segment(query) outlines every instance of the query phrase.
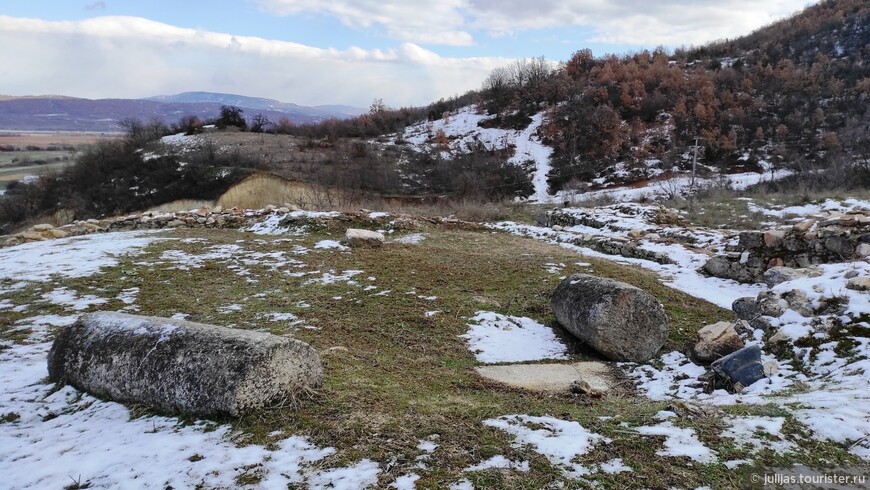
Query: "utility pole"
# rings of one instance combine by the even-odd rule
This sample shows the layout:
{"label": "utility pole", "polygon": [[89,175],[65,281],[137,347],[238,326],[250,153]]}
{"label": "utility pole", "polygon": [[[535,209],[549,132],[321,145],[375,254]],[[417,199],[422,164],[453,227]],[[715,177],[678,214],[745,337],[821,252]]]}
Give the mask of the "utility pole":
{"label": "utility pole", "polygon": [[693,209],[693,203],[695,191],[696,171],[697,159],[699,146],[698,144],[700,138],[696,135],[695,140],[692,167],[692,174],[690,186],[689,197],[689,205],[690,209]]}

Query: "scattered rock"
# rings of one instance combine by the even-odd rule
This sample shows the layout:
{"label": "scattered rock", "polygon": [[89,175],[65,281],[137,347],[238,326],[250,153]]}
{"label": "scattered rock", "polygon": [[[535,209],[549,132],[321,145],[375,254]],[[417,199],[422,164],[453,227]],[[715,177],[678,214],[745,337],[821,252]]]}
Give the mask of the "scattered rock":
{"label": "scattered rock", "polygon": [[674,412],[678,417],[685,418],[714,418],[721,419],[722,415],[722,410],[715,406],[677,399],[672,401],[668,407],[668,410]]}
{"label": "scattered rock", "polygon": [[862,257],[861,258],[870,256],[870,244],[865,243],[860,243],[856,248],[855,253],[858,257]]}
{"label": "scattered rock", "polygon": [[862,276],[858,276],[849,278],[846,284],[846,288],[857,291],[866,291],[870,290],[870,277]]}
{"label": "scattered rock", "polygon": [[773,346],[777,344],[786,342],[790,342],[790,338],[782,331],[778,331],[768,339],[767,344]]}
{"label": "scattered rock", "polygon": [[764,316],[768,316],[777,318],[783,315],[787,307],[787,303],[782,299],[773,290],[766,290],[760,292],[757,296],[756,300],[760,314]]}
{"label": "scattered rock", "polygon": [[786,301],[788,307],[805,317],[809,317],[813,316],[813,310],[812,305],[808,298],[806,293],[801,290],[795,289],[786,292],[781,295],[781,298]]}
{"label": "scattered rock", "polygon": [[703,267],[704,270],[712,276],[717,277],[729,277],[732,263],[726,256],[714,256],[707,261]]}
{"label": "scattered rock", "polygon": [[48,369],[51,380],[69,384],[99,397],[145,405],[162,412],[204,416],[239,415],[292,399],[298,392],[321,385],[323,374],[320,360],[315,350],[303,342],[260,332],[227,328],[164,318],[137,316],[111,312],[85,314],[72,326],[63,330],[55,340],[48,357]]}
{"label": "scattered rock", "polygon": [[578,378],[572,382],[569,388],[570,392],[577,394],[585,395],[597,398],[605,395],[605,391],[598,389],[594,387],[587,381],[581,378]]}
{"label": "scattered rock", "polygon": [[562,226],[558,225],[554,225],[550,228],[554,231],[560,232],[564,230],[564,229]]}
{"label": "scattered rock", "polygon": [[62,238],[66,238],[69,234],[63,230],[54,228],[56,229],[51,229],[44,232],[43,231],[43,236],[47,235],[51,238],[59,239]]}
{"label": "scattered rock", "polygon": [[761,316],[749,321],[749,326],[753,329],[759,329],[765,332],[772,330],[773,326],[771,322],[768,318]]}
{"label": "scattered rock", "polygon": [[773,248],[779,246],[783,241],[785,237],[785,230],[772,230],[763,233],[763,242],[765,247],[769,248]]}
{"label": "scattered rock", "polygon": [[826,239],[824,243],[825,248],[843,258],[850,256],[856,250],[852,242],[848,237],[842,236],[831,236]]}
{"label": "scattered rock", "polygon": [[699,361],[710,362],[732,353],[744,347],[744,343],[731,323],[727,322],[719,322],[701,328],[697,333],[698,340],[693,348],[693,354]]}
{"label": "scattered rock", "polygon": [[55,228],[53,225],[49,224],[39,224],[32,226],[31,230],[38,233],[51,230]]}
{"label": "scattered rock", "polygon": [[769,287],[773,287],[776,285],[810,275],[808,271],[804,269],[791,268],[778,266],[779,267],[771,267],[763,273],[762,278],[765,283]]}
{"label": "scattered rock", "polygon": [[653,358],[667,339],[669,323],[662,306],[657,299],[639,288],[615,280],[583,274],[574,274],[563,280],[552,294],[551,305],[558,322],[571,333],[611,360],[643,362]]}
{"label": "scattered rock", "polygon": [[742,297],[735,300],[732,304],[732,310],[734,311],[738,318],[749,321],[754,319],[761,315],[755,298],[751,297]]}
{"label": "scattered rock", "polygon": [[384,234],[368,230],[351,228],[346,230],[345,237],[347,244],[351,247],[362,247],[366,246],[373,247],[379,247],[383,246],[385,239]]}
{"label": "scattered rock", "polygon": [[761,349],[756,345],[751,345],[743,348],[724,357],[716,361],[712,365],[713,371],[719,376],[727,380],[733,387],[735,392],[740,392],[745,388],[751,385],[764,377],[764,372],[761,360]]}

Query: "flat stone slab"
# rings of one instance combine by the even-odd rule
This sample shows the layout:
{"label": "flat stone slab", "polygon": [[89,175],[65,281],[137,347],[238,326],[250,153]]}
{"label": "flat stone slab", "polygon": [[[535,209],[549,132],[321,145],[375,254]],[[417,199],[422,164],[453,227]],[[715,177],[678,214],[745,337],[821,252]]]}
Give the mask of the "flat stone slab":
{"label": "flat stone slab", "polygon": [[618,384],[613,375],[611,366],[601,362],[590,362],[534,364],[519,364],[477,367],[476,371],[483,377],[512,387],[543,392],[567,392],[572,382],[578,379],[583,379],[596,391],[609,392]]}

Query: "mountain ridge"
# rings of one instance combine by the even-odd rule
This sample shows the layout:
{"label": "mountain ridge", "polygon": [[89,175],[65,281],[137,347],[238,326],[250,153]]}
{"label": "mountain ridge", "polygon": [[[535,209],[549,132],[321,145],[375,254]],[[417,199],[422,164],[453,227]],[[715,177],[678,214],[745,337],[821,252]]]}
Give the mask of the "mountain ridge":
{"label": "mountain ridge", "polygon": [[207,92],[188,92],[180,94],[136,99],[114,98],[92,99],[55,95],[0,96],[0,130],[61,131],[121,131],[125,119],[158,120],[168,124],[177,122],[182,116],[194,115],[202,119],[214,118],[219,114],[222,105],[234,105],[241,108],[246,116],[250,116],[259,113],[274,121],[285,117],[295,124],[317,123],[330,119],[346,119],[364,113],[365,109],[339,105],[305,106],[262,98]]}

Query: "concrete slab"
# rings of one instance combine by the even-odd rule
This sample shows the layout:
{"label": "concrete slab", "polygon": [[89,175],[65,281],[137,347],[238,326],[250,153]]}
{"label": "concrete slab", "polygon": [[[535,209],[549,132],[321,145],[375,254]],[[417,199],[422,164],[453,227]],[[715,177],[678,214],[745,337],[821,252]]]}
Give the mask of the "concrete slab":
{"label": "concrete slab", "polygon": [[594,390],[607,393],[617,386],[617,382],[613,375],[611,366],[604,362],[591,362],[565,363],[531,364],[519,364],[477,367],[476,371],[485,378],[513,387],[535,391],[548,392],[567,392],[572,382],[578,379],[586,381]]}

